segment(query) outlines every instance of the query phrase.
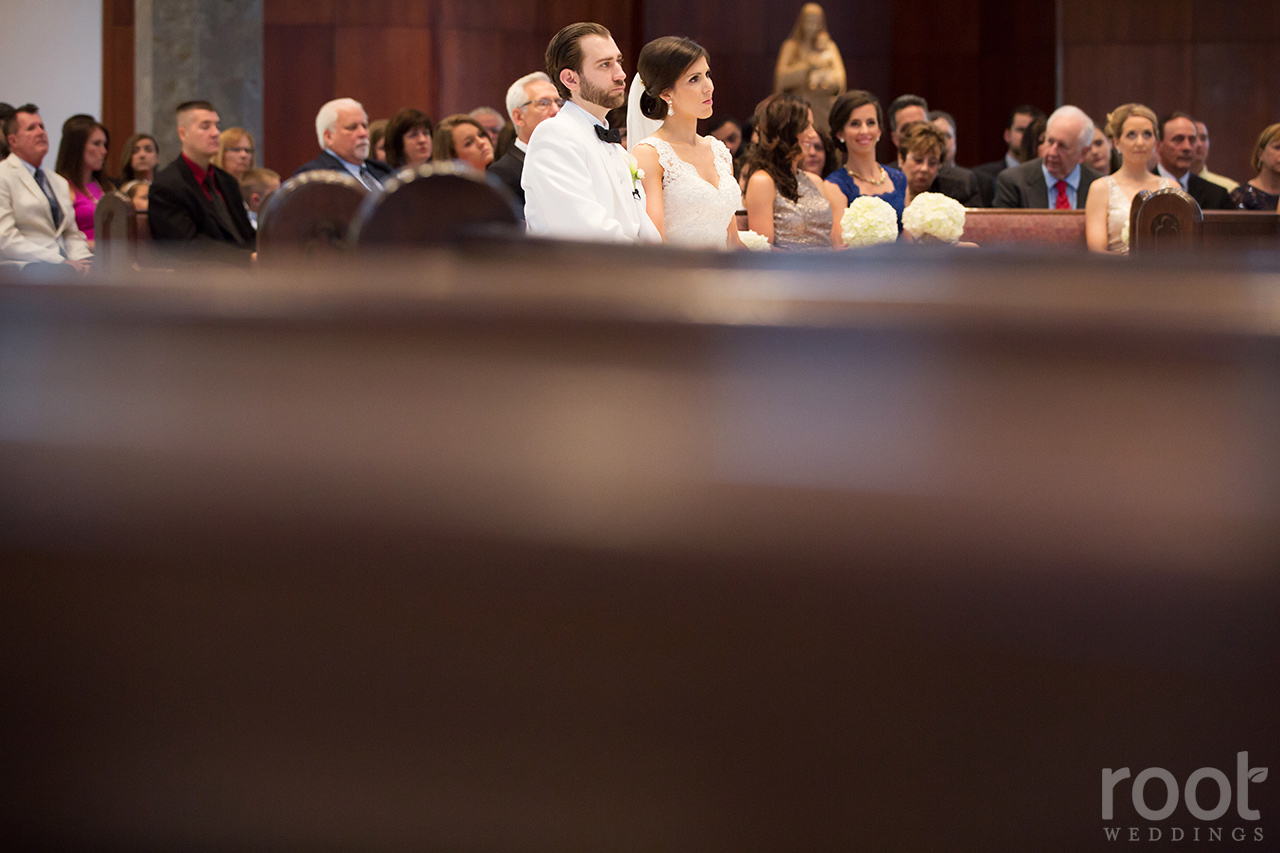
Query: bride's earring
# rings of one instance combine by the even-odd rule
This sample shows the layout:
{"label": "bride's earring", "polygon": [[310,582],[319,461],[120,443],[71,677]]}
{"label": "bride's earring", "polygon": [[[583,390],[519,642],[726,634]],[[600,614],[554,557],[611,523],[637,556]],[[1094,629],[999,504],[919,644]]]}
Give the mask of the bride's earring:
{"label": "bride's earring", "polygon": [[668,101],[667,103],[668,107],[667,116],[674,116],[674,110],[672,102]]}

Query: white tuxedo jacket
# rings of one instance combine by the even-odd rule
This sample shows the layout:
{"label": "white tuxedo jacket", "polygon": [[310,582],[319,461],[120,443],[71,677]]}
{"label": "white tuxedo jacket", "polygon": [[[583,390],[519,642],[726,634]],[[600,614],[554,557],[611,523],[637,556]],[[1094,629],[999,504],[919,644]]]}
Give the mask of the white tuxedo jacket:
{"label": "white tuxedo jacket", "polygon": [[51,169],[43,170],[62,209],[62,223],[55,229],[48,199],[18,156],[11,153],[0,165],[0,265],[24,267],[29,262],[62,263],[66,259],[81,260],[92,256],[85,237],[76,224],[70,188],[66,180]]}
{"label": "white tuxedo jacket", "polygon": [[525,211],[529,234],[579,240],[625,243],[661,243],[661,236],[647,215],[643,188],[632,176],[629,158],[622,146],[601,141],[594,130],[599,124],[591,114],[569,101],[556,116],[537,125],[530,139],[521,179],[526,198]]}

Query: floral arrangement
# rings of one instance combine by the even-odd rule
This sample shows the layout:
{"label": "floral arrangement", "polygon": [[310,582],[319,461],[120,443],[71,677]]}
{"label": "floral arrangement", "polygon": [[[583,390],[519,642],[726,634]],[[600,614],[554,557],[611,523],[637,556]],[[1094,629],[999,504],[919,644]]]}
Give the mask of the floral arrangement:
{"label": "floral arrangement", "polygon": [[964,232],[965,216],[965,207],[958,201],[939,193],[925,192],[915,197],[903,213],[903,228],[917,241],[931,239],[942,242],[957,243]]}
{"label": "floral arrangement", "polygon": [[882,199],[874,196],[859,196],[848,206],[841,218],[842,236],[846,246],[870,246],[897,241],[898,233],[897,214],[893,207]]}
{"label": "floral arrangement", "polygon": [[751,230],[738,231],[739,240],[751,251],[770,251],[772,247],[768,240],[762,235]]}

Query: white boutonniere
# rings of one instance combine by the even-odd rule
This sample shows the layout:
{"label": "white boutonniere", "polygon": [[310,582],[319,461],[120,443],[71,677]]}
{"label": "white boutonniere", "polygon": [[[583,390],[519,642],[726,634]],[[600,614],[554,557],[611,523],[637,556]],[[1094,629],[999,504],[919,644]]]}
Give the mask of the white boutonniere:
{"label": "white boutonniere", "polygon": [[633,188],[633,197],[640,199],[639,184],[644,179],[645,175],[644,171],[640,168],[637,160],[631,152],[623,151],[631,176]]}

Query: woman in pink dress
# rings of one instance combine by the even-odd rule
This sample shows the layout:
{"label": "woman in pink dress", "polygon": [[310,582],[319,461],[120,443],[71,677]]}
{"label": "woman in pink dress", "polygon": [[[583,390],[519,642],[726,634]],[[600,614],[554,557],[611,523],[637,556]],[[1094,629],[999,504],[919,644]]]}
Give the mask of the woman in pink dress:
{"label": "woman in pink dress", "polygon": [[103,172],[108,150],[109,138],[105,126],[89,117],[75,117],[65,124],[56,162],[56,172],[68,181],[71,189],[76,224],[84,234],[92,249],[94,241],[94,214],[98,200],[108,191],[114,189],[114,185]]}

